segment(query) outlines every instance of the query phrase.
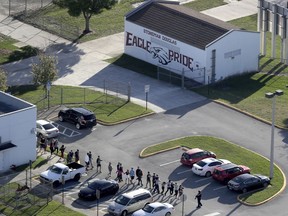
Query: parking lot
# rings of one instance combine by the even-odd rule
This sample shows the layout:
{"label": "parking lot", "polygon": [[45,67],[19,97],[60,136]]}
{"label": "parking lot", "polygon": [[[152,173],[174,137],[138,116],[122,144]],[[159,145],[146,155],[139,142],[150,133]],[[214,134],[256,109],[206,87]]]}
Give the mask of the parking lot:
{"label": "parking lot", "polygon": [[[153,197],[154,201],[165,202],[172,204],[175,208],[175,215],[182,215],[182,211],[189,212],[189,209],[193,210],[198,205],[194,198],[198,190],[201,190],[203,195],[203,206],[210,205],[209,203],[216,201],[220,207],[223,203],[227,204],[228,199],[230,204],[234,204],[238,203],[236,198],[238,194],[228,190],[226,186],[219,183],[212,179],[212,177],[207,178],[205,177],[200,177],[193,174],[190,167],[182,166],[178,158],[184,150],[178,149],[169,151],[153,156],[144,159],[144,161],[149,161],[149,163],[157,164],[151,171],[159,174],[161,181],[166,181],[169,179],[174,182],[181,183],[184,187],[184,196],[178,199],[173,196],[168,195],[166,196],[159,194],[154,194]],[[107,172],[104,166],[103,173],[97,173],[95,169],[88,171],[87,174],[83,175],[79,182],[69,181],[62,187],[57,188],[54,190],[54,194],[60,197],[64,194],[66,200],[70,200],[72,206],[88,211],[94,212],[98,210],[98,214],[108,216],[107,209],[108,206],[116,196],[122,193],[139,188],[138,187],[135,180],[135,184],[125,184],[121,181],[119,192],[114,196],[109,196],[100,199],[99,203],[96,201],[87,201],[78,199],[78,194],[79,190],[87,186],[89,182],[99,179],[107,178]],[[220,215],[224,215],[219,209],[215,210],[208,208],[203,208],[201,209],[197,209],[197,212],[193,212],[193,215],[213,216]],[[147,170],[143,168],[144,175],[143,180],[144,186],[145,188]],[[117,177],[115,173],[112,177],[113,178]],[[164,173],[168,173],[167,177],[165,177]]]}

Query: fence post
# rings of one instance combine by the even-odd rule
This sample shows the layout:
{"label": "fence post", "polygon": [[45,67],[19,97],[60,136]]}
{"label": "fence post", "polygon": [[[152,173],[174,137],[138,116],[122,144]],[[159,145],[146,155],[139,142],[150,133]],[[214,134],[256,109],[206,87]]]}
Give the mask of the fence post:
{"label": "fence post", "polygon": [[84,95],[84,104],[86,104],[86,88],[84,88],[84,93],[83,91]]}
{"label": "fence post", "polygon": [[128,86],[128,102],[130,102],[131,96],[131,85],[129,81]]}
{"label": "fence post", "polygon": [[32,187],[32,162],[30,159],[29,161],[30,175],[30,179],[29,177],[30,181],[30,190]]}
{"label": "fence post", "polygon": [[61,97],[61,105],[63,105],[63,88],[61,88],[61,94],[60,92],[61,96],[60,99]]}
{"label": "fence post", "polygon": [[184,83],[184,79],[185,73],[184,68],[182,68],[182,72],[181,83],[181,88],[184,89],[185,87]]}

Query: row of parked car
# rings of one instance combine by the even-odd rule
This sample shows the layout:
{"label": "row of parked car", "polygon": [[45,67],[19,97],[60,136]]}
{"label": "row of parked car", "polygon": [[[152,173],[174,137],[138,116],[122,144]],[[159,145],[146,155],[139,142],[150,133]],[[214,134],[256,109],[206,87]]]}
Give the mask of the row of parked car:
{"label": "row of parked car", "polygon": [[192,172],[197,175],[202,176],[210,177],[211,176],[216,180],[226,184],[230,190],[239,191],[244,193],[250,190],[267,187],[270,183],[269,177],[263,175],[257,174],[250,174],[251,171],[249,167],[242,165],[237,165],[227,160],[223,159],[216,159],[216,155],[215,153],[197,148],[193,148],[183,153],[180,160],[183,165],[192,166]]}

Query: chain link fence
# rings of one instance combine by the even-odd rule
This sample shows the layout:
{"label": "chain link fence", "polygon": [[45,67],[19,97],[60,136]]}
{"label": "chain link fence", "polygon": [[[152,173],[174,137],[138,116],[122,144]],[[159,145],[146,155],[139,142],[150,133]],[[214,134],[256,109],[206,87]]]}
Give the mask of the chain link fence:
{"label": "chain link fence", "polygon": [[44,7],[48,5],[53,1],[51,0],[1,0],[0,3],[0,7],[2,14],[8,15],[6,16],[15,15],[21,13],[27,13],[30,11],[34,11]]}
{"label": "chain link fence", "polygon": [[205,84],[205,68],[199,68],[192,70],[194,71],[188,70],[183,70],[181,71],[161,66],[160,68],[158,65],[157,70],[157,76],[158,80],[164,81],[175,85],[180,86],[183,88],[190,89],[201,86],[201,85]]}
{"label": "chain link fence", "polygon": [[69,86],[61,86],[63,87],[52,86],[49,92],[49,97],[47,91],[43,86],[43,93],[36,99],[34,94],[33,96],[27,95],[22,99],[29,101],[37,101],[33,103],[37,106],[38,110],[42,110],[53,106],[62,105],[84,104],[88,105],[99,104],[111,104],[117,106],[121,106],[125,104],[130,101],[131,91],[130,83],[126,83],[109,80],[102,80],[103,85],[102,88],[89,87],[77,88]]}
{"label": "chain link fence", "polygon": [[[27,215],[24,211],[32,206],[35,211],[35,216],[38,210],[40,210],[43,206],[48,204],[53,198],[53,188],[51,183],[43,184],[36,180],[37,176],[30,176],[31,174],[27,174],[31,171],[26,170],[26,178],[22,179],[18,179],[16,175],[19,174],[14,174],[0,178],[0,202],[10,208],[14,210],[12,211],[19,214],[16,215]],[[12,181],[6,182],[7,179],[13,179]]]}
{"label": "chain link fence", "polygon": [[25,23],[27,23],[43,30],[59,36],[68,40],[72,41],[76,41],[82,33],[78,26],[69,25],[65,25],[59,20],[52,17],[44,17],[42,12],[49,6],[50,7],[53,5],[52,0],[0,0],[0,10],[1,14],[8,16],[12,16],[17,19]]}

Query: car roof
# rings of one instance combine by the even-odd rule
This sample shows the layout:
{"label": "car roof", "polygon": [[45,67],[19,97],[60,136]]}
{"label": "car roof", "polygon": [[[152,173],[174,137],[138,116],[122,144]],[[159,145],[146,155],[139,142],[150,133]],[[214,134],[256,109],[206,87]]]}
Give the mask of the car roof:
{"label": "car roof", "polygon": [[41,125],[49,124],[51,123],[45,120],[36,120],[36,124],[37,123]]}
{"label": "car roof", "polygon": [[148,205],[154,208],[161,207],[159,206],[164,206],[164,204],[159,202],[155,202],[148,204]]}
{"label": "car roof", "polygon": [[123,194],[123,196],[126,196],[132,198],[141,194],[145,194],[146,193],[151,194],[150,191],[142,188],[139,188],[139,189],[128,192]]}
{"label": "car roof", "polygon": [[104,179],[100,180],[101,179],[98,179],[94,181],[89,184],[97,184],[98,189],[99,188],[102,188],[110,184],[112,184],[116,181],[112,181]]}
{"label": "car roof", "polygon": [[81,107],[76,107],[78,108],[71,108],[71,109],[84,115],[89,115],[94,114],[92,112],[86,109]]}
{"label": "car roof", "polygon": [[212,162],[220,161],[218,159],[212,158],[207,158],[200,160],[208,164]]}
{"label": "car roof", "polygon": [[236,177],[235,178],[239,177],[238,178],[238,179],[245,180],[253,177],[254,178],[259,178],[256,176],[251,174],[245,173],[246,174],[242,174]]}
{"label": "car roof", "polygon": [[203,152],[204,150],[197,148],[192,148],[194,149],[190,149],[185,152],[188,154],[192,154],[200,152]]}
{"label": "car roof", "polygon": [[234,167],[238,165],[231,163],[227,163],[229,164],[223,164],[217,167],[216,168],[216,169],[221,170],[226,170]]}

